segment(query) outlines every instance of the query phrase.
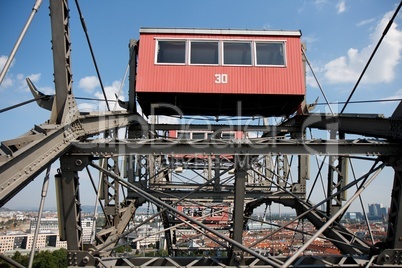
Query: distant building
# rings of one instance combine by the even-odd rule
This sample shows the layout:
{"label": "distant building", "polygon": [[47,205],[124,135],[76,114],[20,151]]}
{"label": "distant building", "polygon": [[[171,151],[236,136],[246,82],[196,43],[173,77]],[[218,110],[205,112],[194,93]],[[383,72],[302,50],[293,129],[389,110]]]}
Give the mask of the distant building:
{"label": "distant building", "polygon": [[368,219],[371,220],[381,220],[388,215],[388,209],[381,204],[376,203],[374,204],[369,204],[368,207],[369,210],[368,215]]}
{"label": "distant building", "polygon": [[[59,227],[58,218],[42,218],[40,222],[38,238],[37,237],[36,248],[39,250],[46,250],[63,248],[67,248],[67,241],[60,241],[59,232]],[[23,232],[8,232],[4,235],[0,235],[0,253],[13,252],[17,250],[22,251],[26,250],[28,251],[32,249],[35,230],[38,222],[38,218],[32,218],[30,224],[30,232],[27,233]],[[82,239],[84,243],[90,242],[94,222],[92,218],[86,218],[82,220]]]}
{"label": "distant building", "polygon": [[94,219],[92,218],[86,218],[81,220],[82,232],[82,241],[85,243],[90,243],[91,241],[92,232],[96,230],[93,230],[94,223]]}
{"label": "distant building", "polygon": [[363,213],[359,212],[347,212],[344,217],[344,219],[350,222],[359,222],[364,220],[364,216]]}
{"label": "distant building", "polygon": [[[40,222],[40,225],[39,232],[48,231],[55,233],[59,233],[58,232],[59,227],[58,218],[42,218]],[[30,225],[31,233],[34,233],[36,228],[38,219],[36,218],[32,218],[31,221]]]}
{"label": "distant building", "polygon": [[[34,234],[30,234],[19,232],[12,232],[5,235],[0,235],[0,253],[13,252],[17,250],[21,251],[26,250],[31,250],[33,245]],[[67,241],[60,241],[58,234],[47,232],[49,233],[43,233],[39,234],[37,240],[36,245],[36,249],[52,249],[67,248]]]}
{"label": "distant building", "polygon": [[[127,243],[128,241],[134,249],[140,249],[150,247],[153,245],[160,249],[164,249],[166,245],[165,240],[164,234],[160,232],[161,228],[159,224],[155,226],[151,226],[150,224],[146,224],[139,227],[133,232],[129,234],[123,239],[127,239]],[[133,228],[133,225],[130,225],[129,228]]]}

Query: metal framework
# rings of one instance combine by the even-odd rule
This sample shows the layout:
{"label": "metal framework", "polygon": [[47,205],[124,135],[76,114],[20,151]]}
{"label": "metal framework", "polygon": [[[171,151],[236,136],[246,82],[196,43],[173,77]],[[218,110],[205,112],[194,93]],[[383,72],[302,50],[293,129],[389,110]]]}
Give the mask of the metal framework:
{"label": "metal framework", "polygon": [[[70,45],[67,1],[50,1],[56,94],[47,98],[48,103],[38,102],[41,107],[51,107],[51,117],[48,122],[34,126],[32,130],[18,138],[0,142],[0,206],[2,206],[52,163],[60,160],[60,168],[56,178],[58,192],[61,239],[68,241],[69,266],[125,267],[146,266],[190,267],[194,266],[245,267],[284,267],[291,266],[310,267],[343,266],[348,267],[402,265],[401,186],[402,125],[400,105],[390,119],[376,115],[352,114],[335,115],[319,114],[296,115],[278,125],[222,125],[150,124],[136,112],[135,89],[137,45],[136,41],[130,41],[130,102],[125,104],[126,112],[108,112],[101,114],[79,114],[72,91],[70,60]],[[349,206],[385,166],[391,166],[395,173],[386,241],[372,245],[353,234],[339,221]],[[98,195],[107,222],[92,244],[82,243],[79,176],[90,167],[99,171],[101,179]],[[156,217],[161,219],[169,256],[161,257],[112,257],[111,254],[121,239]],[[267,207],[273,203],[277,203],[294,209],[297,213],[296,219],[265,234],[249,247],[244,245],[244,231],[254,210],[265,203]],[[268,256],[259,252],[256,246],[263,241],[269,239],[281,230],[296,230],[290,225],[298,220],[308,220],[318,231],[314,234],[297,231],[309,238],[293,255]],[[209,239],[214,245],[215,251],[224,251],[227,255],[185,257],[176,234],[184,226]],[[223,140],[218,138],[194,140],[169,138],[163,134],[170,130],[206,130],[218,133],[226,130],[264,133],[256,138]],[[230,203],[228,225],[215,228],[205,223],[201,215],[190,216],[177,208],[187,204],[213,209]],[[327,179],[325,195],[321,201],[312,203],[306,182],[310,179],[310,158],[318,156],[328,158],[326,168],[324,160],[318,170],[316,179],[326,173]],[[304,255],[304,250],[318,237],[330,241],[339,251],[340,255]],[[348,181],[348,166],[351,158],[365,159],[373,163],[373,167],[360,177]],[[139,225],[132,227],[130,221],[139,207],[148,202],[157,206],[157,212]],[[305,134],[308,129],[330,131],[330,139],[308,139]],[[119,139],[116,134],[119,128],[127,128],[127,139]],[[358,188],[349,200],[345,194],[353,188]],[[346,139],[348,134],[361,135],[360,139]],[[123,169],[119,168],[119,162],[125,162]],[[30,81],[31,91],[36,92],[33,85]]]}

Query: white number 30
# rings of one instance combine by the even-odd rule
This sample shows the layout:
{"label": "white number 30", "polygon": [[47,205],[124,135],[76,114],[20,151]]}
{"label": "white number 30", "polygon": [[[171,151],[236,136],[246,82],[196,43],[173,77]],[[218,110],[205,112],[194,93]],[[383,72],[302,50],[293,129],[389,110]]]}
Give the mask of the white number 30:
{"label": "white number 30", "polygon": [[215,83],[220,84],[224,84],[228,83],[228,75],[226,74],[215,74]]}

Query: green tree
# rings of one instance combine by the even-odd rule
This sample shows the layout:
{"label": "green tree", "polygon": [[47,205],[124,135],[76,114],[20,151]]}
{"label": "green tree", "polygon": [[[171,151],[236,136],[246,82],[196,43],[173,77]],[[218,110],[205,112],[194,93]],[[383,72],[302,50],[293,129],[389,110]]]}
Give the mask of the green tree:
{"label": "green tree", "polygon": [[[32,266],[34,268],[68,268],[67,255],[67,250],[62,248],[63,249],[56,250],[52,252],[48,251],[41,251],[35,254],[34,259]],[[29,255],[23,255],[17,250],[11,258],[25,267],[27,267],[29,263]],[[13,267],[4,261],[0,261],[0,267],[3,268]]]}
{"label": "green tree", "polygon": [[12,257],[12,259],[24,266],[27,267],[29,263],[29,256],[27,255],[23,255],[18,251],[16,251]]}
{"label": "green tree", "polygon": [[68,260],[67,262],[68,253],[66,249],[62,248],[61,249],[53,251],[52,254],[56,260],[57,262],[58,267],[68,267]]}
{"label": "green tree", "polygon": [[33,268],[61,268],[68,267],[67,258],[67,250],[63,249],[59,249],[52,252],[48,251],[42,251],[35,255],[33,264]]}
{"label": "green tree", "polygon": [[37,254],[35,254],[33,263],[32,267],[35,268],[54,268],[58,267],[58,263],[56,259],[52,254],[50,251],[46,250],[47,251],[41,251]]}
{"label": "green tree", "polygon": [[115,253],[119,253],[132,252],[132,248],[128,245],[122,245],[118,247],[114,250]]}

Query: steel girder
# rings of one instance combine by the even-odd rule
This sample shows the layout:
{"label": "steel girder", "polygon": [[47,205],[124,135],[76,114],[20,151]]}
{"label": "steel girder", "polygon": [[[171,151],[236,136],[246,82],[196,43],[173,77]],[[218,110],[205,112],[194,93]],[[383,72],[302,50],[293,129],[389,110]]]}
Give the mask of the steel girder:
{"label": "steel girder", "polygon": [[72,93],[72,81],[73,83],[71,65],[71,43],[69,31],[69,14],[68,1],[50,1],[50,12],[52,36],[53,63],[54,67],[54,74],[55,90],[56,92],[52,107],[52,112],[50,118],[50,123],[55,124],[64,124],[66,120],[72,120],[68,116],[68,112],[71,110],[67,101],[67,100]]}
{"label": "steel girder", "polygon": [[402,141],[402,120],[399,118],[385,118],[384,116],[375,114],[370,115],[368,114],[339,114],[335,115],[325,114],[309,114],[307,115],[298,115],[280,125],[282,127],[297,127],[301,127],[301,129],[312,128],[327,130],[330,129],[334,129],[340,132],[351,134],[355,134],[370,137]]}
{"label": "steel girder", "polygon": [[[100,156],[104,157],[128,154],[135,152],[139,152],[142,154],[148,154],[155,153],[155,150],[160,150],[156,145],[165,144],[169,144],[169,152],[176,152],[177,147],[179,152],[183,152],[183,148],[189,151],[197,151],[198,147],[192,148],[194,144],[198,145],[202,144],[203,146],[207,145],[208,150],[215,152],[213,147],[217,145],[223,148],[217,148],[218,152],[222,152],[226,154],[230,154],[238,152],[244,152],[243,147],[251,148],[256,153],[261,154],[279,154],[283,151],[288,152],[298,152],[306,155],[310,153],[311,148],[318,153],[332,153],[338,155],[344,155],[351,151],[357,154],[363,154],[387,156],[398,154],[400,151],[399,144],[380,141],[369,141],[365,140],[349,141],[333,141],[335,140],[325,141],[321,140],[317,141],[284,140],[280,139],[261,139],[251,140],[255,143],[246,142],[246,144],[240,144],[235,141],[213,141],[215,142],[201,141],[181,142],[166,140],[148,139],[117,141],[108,139],[106,143],[97,143],[96,149],[90,149],[86,146],[92,147],[92,142],[72,142],[73,146],[66,149],[71,156],[78,158],[81,156],[87,157]],[[334,148],[339,145],[339,150],[324,150],[323,147],[328,146]],[[132,141],[136,142],[134,147],[128,143]],[[84,254],[80,255],[84,258],[88,256]],[[254,144],[259,148],[252,148]],[[123,150],[116,150],[116,148],[123,148]],[[109,144],[114,145],[109,149]],[[375,151],[377,153],[366,153]],[[85,119],[80,122],[85,123]],[[86,135],[81,136],[86,138]],[[79,147],[74,144],[79,144]],[[203,152],[206,149],[202,148]]]}
{"label": "steel girder", "polygon": [[95,157],[101,156],[124,155],[133,155],[137,154],[144,155],[197,155],[201,156],[230,154],[231,155],[247,155],[251,156],[258,155],[333,155],[337,156],[348,155],[387,156],[396,156],[402,154],[402,144],[394,142],[375,140],[324,140],[320,139],[314,140],[257,138],[256,139],[238,140],[199,140],[183,141],[175,139],[136,139],[126,140],[100,139],[82,142],[76,141],[71,142],[72,147],[69,153],[80,155],[91,155]]}
{"label": "steel girder", "polygon": [[[121,116],[122,124],[112,119],[118,115],[109,114],[103,119],[97,118],[93,121],[77,113],[74,98],[71,94],[71,84],[70,45],[68,25],[68,10],[67,1],[51,1],[51,11],[56,91],[56,100],[52,110],[50,123],[37,127],[22,137],[1,143],[0,152],[0,180],[1,206],[21,189],[50,163],[63,156],[62,165],[64,172],[63,187],[67,189],[65,207],[71,205],[76,207],[64,216],[68,217],[69,233],[77,233],[68,237],[70,252],[73,259],[77,257],[82,262],[70,264],[82,264],[93,265],[96,258],[88,259],[88,253],[79,247],[80,242],[78,178],[76,171],[82,168],[84,162],[78,161],[82,155],[88,159],[94,157],[113,157],[126,154],[149,155],[196,153],[207,156],[220,154],[247,155],[273,155],[296,154],[301,156],[315,154],[338,156],[361,154],[379,156],[394,156],[398,158],[401,153],[401,120],[395,118],[387,119],[376,116],[347,115],[337,116],[320,115],[296,116],[277,127],[270,129],[264,129],[266,139],[249,139],[238,141],[196,141],[186,142],[171,140],[142,139],[121,141],[109,140],[102,142],[82,142],[89,136],[94,135],[106,130],[128,125],[135,114],[129,113]],[[227,266],[228,260],[216,258],[192,258],[188,259],[160,258],[144,259],[143,258],[110,260],[113,266],[173,266],[177,267],[206,266]],[[395,182],[393,192],[393,204],[390,220],[392,227],[389,236],[397,236],[391,241],[392,255],[384,251],[380,259],[387,263],[401,258],[394,248],[399,248],[400,228],[397,227],[401,216],[400,171],[396,169]],[[353,140],[309,140],[296,138],[305,128],[334,129],[342,132],[387,139],[387,141]],[[351,256],[327,257],[299,257],[291,264],[295,266],[358,266],[365,265],[370,266],[371,260]],[[254,258],[247,258],[242,262],[237,262],[236,266],[278,267],[285,263],[286,257],[268,258],[259,256]],[[130,88],[135,89],[135,73],[136,61],[132,61]],[[135,92],[131,89],[130,95],[129,111],[135,111]],[[127,205],[127,213],[121,216],[125,223],[132,213]],[[295,136],[287,140],[273,137],[283,136],[288,133]],[[116,218],[116,229],[124,230],[124,226],[118,226],[120,220]],[[134,192],[140,192],[137,185],[131,185]],[[106,264],[108,260],[96,259],[97,262]],[[303,183],[299,180],[300,190],[303,194]],[[147,132],[150,128],[148,124],[143,124]],[[243,195],[239,193],[235,198],[239,200]],[[129,48],[136,53],[133,45]],[[143,196],[153,197],[144,192]],[[144,122],[137,118],[138,123]],[[106,122],[111,125],[105,127]]]}
{"label": "steel girder", "polygon": [[[240,267],[244,268],[248,267],[265,268],[279,267],[281,263],[286,261],[287,257],[281,256],[276,258],[277,262],[276,266],[265,263],[257,258],[251,257],[244,257],[244,264],[238,265],[227,265],[227,258],[221,257],[140,257],[132,258],[128,257],[122,258],[111,258],[102,260],[101,264],[107,267],[173,267],[171,268],[186,267],[190,268],[193,267],[201,268],[214,267],[222,267],[231,268]],[[370,262],[366,258],[362,258],[349,256],[309,256],[301,256],[294,261],[292,265],[294,267],[355,267],[362,267],[368,264]]]}
{"label": "steel girder", "polygon": [[[279,196],[278,193],[274,193],[278,199],[280,203],[284,202],[284,204],[286,204],[285,199],[293,199],[293,205],[290,206],[292,207],[296,207],[294,199],[298,197],[299,199],[304,197],[305,192],[305,188],[303,192],[302,189],[296,189],[295,187],[295,194],[286,194],[283,196]],[[152,187],[160,188],[163,183],[159,183],[161,184],[153,185],[142,185],[147,192],[152,194],[152,196],[157,197],[162,200],[169,200],[169,196],[167,196],[163,193],[153,192]],[[223,191],[220,191],[220,193],[215,193],[211,192],[207,193],[205,192],[201,192],[199,199],[210,197],[214,194],[218,194],[222,196],[224,194],[224,190],[225,186],[221,187]],[[244,159],[244,155],[239,161],[237,161],[238,165],[248,168],[250,164],[246,161]],[[247,194],[243,194],[243,195],[238,191],[240,190],[235,190],[236,194],[236,200],[243,199],[247,196]],[[265,192],[264,193],[260,192],[258,192],[258,189],[254,189],[256,190],[256,196],[253,198],[258,198],[258,194],[261,198],[262,193],[265,196],[270,196],[270,194]],[[176,197],[174,191],[173,193],[171,189],[167,192],[171,194],[172,201],[177,200],[177,195]],[[340,234],[340,236],[333,238],[346,241],[351,238],[350,234],[349,237],[345,239],[339,237],[345,236],[345,234]],[[233,188],[232,190],[228,192],[227,197],[232,196],[233,199]],[[100,152],[99,156],[100,155],[106,156],[110,155],[108,153]],[[92,157],[92,155],[90,154],[83,154],[82,157]],[[77,157],[80,157],[80,153],[73,153],[70,155],[73,155]],[[191,187],[196,187],[196,185],[192,186],[187,185],[183,185],[183,186],[187,186],[188,190]],[[297,197],[297,191],[300,190],[301,195]],[[318,217],[313,218],[316,220],[322,220],[322,218]],[[236,226],[240,226],[241,229],[243,225],[244,224],[236,224]],[[306,180],[305,175],[303,175],[303,180]],[[139,198],[143,195],[139,195],[135,198]],[[278,185],[277,188],[281,186],[278,181]],[[316,226],[318,226],[322,223],[317,223]],[[305,174],[305,170],[300,173]],[[183,196],[184,192],[181,192],[182,196]],[[302,163],[305,163],[305,160],[303,160]],[[237,212],[238,216],[241,213]],[[360,244],[361,248],[364,245]],[[275,197],[271,199],[274,201]],[[279,151],[282,148],[278,148]],[[70,152],[74,152],[74,148],[73,150]],[[168,182],[164,182],[168,184],[170,183]],[[141,187],[141,184],[137,185]],[[353,244],[351,248],[355,247],[353,246]],[[192,196],[193,200],[194,196]],[[242,218],[242,222],[244,221]]]}
{"label": "steel girder", "polygon": [[388,232],[387,236],[386,241],[378,243],[376,246],[378,257],[376,263],[383,265],[402,265],[402,223],[401,225],[402,217],[402,163],[400,158],[392,158],[390,162],[394,170],[394,179],[392,191],[391,196],[391,204],[389,213],[388,226]]}
{"label": "steel girder", "polygon": [[136,114],[132,114],[124,112],[108,112],[110,113],[98,114],[77,115],[71,122],[64,125],[50,124],[46,123],[36,126],[29,132],[16,139],[1,142],[0,161],[0,208],[12,197],[22,189],[46,168],[50,164],[67,152],[71,145],[71,141],[85,140],[87,137],[99,134],[106,130],[124,127],[135,121],[143,121],[142,117]]}
{"label": "steel girder", "polygon": [[[309,161],[303,158],[303,155],[319,154],[327,154],[333,156],[338,156],[341,164],[345,164],[342,157],[352,154],[356,155],[360,154],[382,156],[392,156],[398,153],[399,144],[382,141],[358,140],[317,140],[289,139],[287,140],[283,139],[262,138],[238,141],[204,140],[190,141],[162,139],[133,140],[126,140],[121,143],[116,143],[112,140],[112,145],[108,149],[108,141],[100,145],[106,150],[96,154],[88,153],[86,146],[91,147],[92,144],[78,143],[71,149],[72,154],[96,156],[123,155],[138,152],[142,154],[149,154],[158,155],[156,152],[179,154],[189,154],[190,151],[195,154],[205,155],[228,154],[232,154],[239,158],[235,163],[241,163],[244,156],[261,154],[264,155],[282,155],[282,151],[286,154],[299,154],[299,161],[305,164]],[[323,233],[332,240],[341,250],[351,254],[368,254],[369,248],[367,245],[349,233],[345,228],[334,228]],[[318,229],[325,224],[324,218],[315,208],[305,215]],[[235,248],[226,263],[241,265],[244,264],[242,254]],[[337,174],[343,174],[339,184],[333,187],[331,183],[331,192],[327,194],[332,194],[332,189],[341,189],[345,184],[344,177],[346,176],[342,167],[332,167],[338,169]],[[286,198],[293,199],[293,206],[301,211],[306,212],[310,207],[304,207],[294,200],[295,196],[292,194]],[[303,168],[299,170],[299,180],[303,177],[299,184],[306,180],[308,171]],[[235,192],[237,197],[233,197],[236,204],[236,200],[244,200],[245,196],[238,188]],[[244,223],[243,213],[237,222],[237,228],[243,228],[243,224],[239,224],[240,221]],[[279,203],[289,204],[289,201],[279,199]],[[392,143],[393,150],[384,149]],[[160,194],[160,199],[165,199],[162,194]],[[337,196],[340,196],[341,191],[338,191]],[[204,199],[207,195],[203,191]],[[242,240],[238,236],[235,240]],[[237,210],[237,216],[241,212]],[[380,149],[374,148],[379,145]],[[366,153],[376,151],[376,153]],[[239,234],[239,229],[235,233]],[[152,189],[146,190],[152,192]],[[301,198],[305,192],[299,189],[303,192]]]}

